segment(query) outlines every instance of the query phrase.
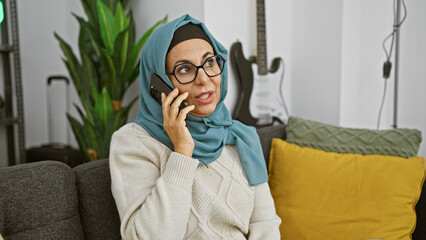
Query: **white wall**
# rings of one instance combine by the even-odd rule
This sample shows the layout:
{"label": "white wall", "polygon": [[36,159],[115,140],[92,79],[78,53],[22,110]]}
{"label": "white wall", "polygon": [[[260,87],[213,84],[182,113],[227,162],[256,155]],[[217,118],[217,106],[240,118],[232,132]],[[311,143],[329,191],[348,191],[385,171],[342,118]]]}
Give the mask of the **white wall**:
{"label": "white wall", "polygon": [[419,155],[426,157],[426,109],[425,105],[426,101],[426,49],[426,16],[425,12],[426,8],[426,1],[420,0],[411,0],[407,2],[408,11],[408,16],[401,30],[400,68],[399,83],[398,116],[398,127],[403,127],[416,128],[422,131],[424,139],[421,146]]}
{"label": "white wall", "polygon": [[[382,77],[382,67],[385,60],[385,54],[382,48],[382,41],[392,31],[393,19],[393,7],[391,1],[384,0],[372,1],[346,0],[343,8],[342,61],[340,121],[341,126],[368,128],[376,129],[377,118],[383,92],[384,81]],[[408,15],[401,28],[400,38],[399,95],[398,100],[397,127],[402,128],[415,128],[421,130],[424,138],[426,131],[426,110],[424,106],[426,99],[424,92],[426,88],[425,74],[426,56],[426,13],[426,2],[421,0],[406,1]],[[393,66],[392,73],[388,81],[386,101],[382,115],[381,129],[389,129],[393,126],[394,80],[395,61],[392,60]],[[426,139],[421,144],[419,155],[426,157]]]}
{"label": "white wall", "polygon": [[[382,67],[384,55],[381,45],[384,38],[392,29],[392,1],[384,0],[371,1],[361,0],[266,0],[267,39],[269,64],[274,57],[282,57],[286,63],[286,69],[283,92],[291,114],[317,121],[349,127],[376,128],[377,116],[383,90]],[[77,45],[78,25],[71,12],[84,15],[79,1],[55,0],[24,1],[18,0],[18,9],[20,28],[23,85],[24,89],[26,140],[28,146],[38,145],[47,142],[46,105],[46,91],[45,82],[48,75],[57,73],[68,74],[61,59],[62,54],[52,32],[56,31],[73,46]],[[204,21],[216,38],[229,48],[237,39],[242,42],[245,57],[252,56],[256,48],[255,7],[255,0],[212,1],[186,0],[177,1],[167,0],[129,1],[136,20],[138,36],[167,14],[170,21],[186,12]],[[426,133],[426,109],[422,106],[426,101],[425,89],[426,39],[426,2],[422,0],[407,0],[408,16],[401,30],[401,42],[398,127],[419,128]],[[381,128],[390,128],[392,121],[393,95],[393,75],[389,80],[386,104],[382,117]],[[229,90],[226,105],[232,111],[238,95],[238,91],[232,71],[230,71]],[[138,80],[135,88],[128,94],[127,99],[138,94]],[[426,140],[421,145],[420,156],[426,156]],[[65,134],[62,130],[57,137],[58,141],[65,141]],[[136,105],[129,118],[130,122],[134,118],[138,110]],[[72,101],[77,101],[73,91]]]}
{"label": "white wall", "polygon": [[338,93],[340,88],[341,43],[342,21],[342,1],[338,0],[327,0],[319,1],[303,0],[293,1],[293,15],[292,22],[293,28],[291,32],[286,33],[292,35],[292,51],[291,60],[293,65],[292,86],[292,115],[315,120],[332,124],[339,124],[339,111],[340,97]]}

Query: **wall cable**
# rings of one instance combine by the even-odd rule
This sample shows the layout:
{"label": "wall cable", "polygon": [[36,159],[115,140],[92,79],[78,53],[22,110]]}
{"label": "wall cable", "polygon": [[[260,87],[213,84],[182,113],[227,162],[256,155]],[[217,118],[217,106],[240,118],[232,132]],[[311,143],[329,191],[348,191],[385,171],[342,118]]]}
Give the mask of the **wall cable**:
{"label": "wall cable", "polygon": [[[379,110],[377,122],[377,130],[379,130],[380,126],[381,116],[384,105],[385,99],[386,99],[387,85],[387,81],[390,75],[392,64],[390,60],[392,56],[393,48],[395,40],[395,37],[397,32],[405,20],[407,16],[407,10],[405,2],[405,0],[402,0],[403,12],[403,16],[401,20],[397,19],[397,0],[394,0],[393,3],[393,31],[384,39],[382,43],[382,47],[384,51],[386,56],[386,60],[383,66],[383,70],[384,88],[381,104]],[[390,46],[389,48],[389,52],[386,48],[386,43],[390,38],[391,40]]]}

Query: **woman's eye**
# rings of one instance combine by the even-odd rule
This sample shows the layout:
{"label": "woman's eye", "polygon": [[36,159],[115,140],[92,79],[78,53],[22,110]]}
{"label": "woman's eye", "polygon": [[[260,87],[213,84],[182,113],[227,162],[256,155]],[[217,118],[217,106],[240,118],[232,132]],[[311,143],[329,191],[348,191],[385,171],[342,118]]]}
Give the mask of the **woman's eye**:
{"label": "woman's eye", "polygon": [[206,67],[210,67],[214,66],[216,61],[215,60],[214,58],[211,58],[207,60],[204,65]]}
{"label": "woman's eye", "polygon": [[191,70],[191,65],[183,64],[185,65],[181,65],[176,68],[176,71],[180,74],[186,74],[190,72]]}

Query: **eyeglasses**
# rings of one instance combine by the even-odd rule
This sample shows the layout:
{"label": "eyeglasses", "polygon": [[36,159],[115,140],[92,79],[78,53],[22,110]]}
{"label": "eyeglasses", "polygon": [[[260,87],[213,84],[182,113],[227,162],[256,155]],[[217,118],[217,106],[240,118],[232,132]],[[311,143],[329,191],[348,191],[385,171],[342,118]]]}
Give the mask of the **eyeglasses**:
{"label": "eyeglasses", "polygon": [[222,73],[225,64],[225,60],[221,55],[216,55],[208,58],[202,65],[196,66],[191,63],[185,63],[179,64],[175,66],[172,72],[166,72],[166,74],[174,76],[179,83],[183,84],[187,84],[192,82],[196,79],[199,69],[202,68],[206,74],[210,77],[214,77]]}

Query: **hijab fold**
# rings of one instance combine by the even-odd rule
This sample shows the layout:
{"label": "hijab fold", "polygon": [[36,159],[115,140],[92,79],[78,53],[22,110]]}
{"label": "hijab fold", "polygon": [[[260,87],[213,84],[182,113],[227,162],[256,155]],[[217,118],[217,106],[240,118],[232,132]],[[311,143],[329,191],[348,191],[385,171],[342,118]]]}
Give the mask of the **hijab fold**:
{"label": "hijab fold", "polygon": [[[232,119],[228,110],[224,104],[224,100],[227,93],[228,83],[228,72],[226,64],[221,75],[220,100],[215,111],[206,117],[197,117],[187,114],[186,125],[190,132],[194,140],[195,145],[193,153],[193,158],[201,160],[208,164],[217,159],[220,155],[225,145],[230,144],[235,144],[238,150],[238,154],[244,171],[250,185],[253,186],[266,182],[268,179],[266,167],[259,138],[254,127],[247,126],[238,121]],[[173,37],[174,32],[180,27],[186,24],[191,23],[200,25],[209,38],[212,45],[216,53],[227,59],[227,51],[210,33],[203,23],[186,14],[175,20],[161,26],[154,31],[146,43],[142,52],[140,68],[140,81],[141,85],[140,100],[140,110],[136,118],[135,122],[141,126],[150,133],[150,135],[173,150],[173,145],[163,127],[163,121],[162,108],[150,95],[150,77],[152,73],[156,73],[170,86],[174,88],[165,72],[165,62],[168,49]],[[200,162],[200,166],[204,165]]]}

